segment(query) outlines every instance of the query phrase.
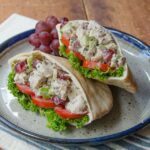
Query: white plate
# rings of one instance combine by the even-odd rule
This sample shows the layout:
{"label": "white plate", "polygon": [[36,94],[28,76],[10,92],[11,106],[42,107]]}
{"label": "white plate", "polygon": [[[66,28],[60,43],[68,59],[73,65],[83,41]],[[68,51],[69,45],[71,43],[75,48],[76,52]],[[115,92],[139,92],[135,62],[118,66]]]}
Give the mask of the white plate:
{"label": "white plate", "polygon": [[112,111],[107,115],[101,119],[93,122],[93,123],[81,129],[76,129],[72,127],[67,131],[63,132],[55,132],[51,130],[46,127],[46,118],[40,116],[36,113],[24,110],[14,97],[11,95],[7,89],[7,76],[10,71],[10,67],[7,62],[9,58],[19,53],[31,51],[33,48],[28,43],[26,39],[33,31],[33,30],[25,32],[14,37],[8,40],[1,45],[0,46],[1,55],[0,56],[0,66],[1,64],[0,73],[0,121],[4,123],[12,129],[25,135],[46,141],[56,142],[63,143],[72,143],[76,144],[80,143],[87,144],[95,144],[104,142],[109,140],[113,140],[129,134],[136,131],[144,126],[150,122],[150,71],[150,58],[149,47],[131,36],[122,32],[116,30],[110,29],[118,38],[124,54],[131,69],[138,86],[138,90],[136,94],[131,94],[119,88],[111,86],[112,91],[114,99],[114,105]]}

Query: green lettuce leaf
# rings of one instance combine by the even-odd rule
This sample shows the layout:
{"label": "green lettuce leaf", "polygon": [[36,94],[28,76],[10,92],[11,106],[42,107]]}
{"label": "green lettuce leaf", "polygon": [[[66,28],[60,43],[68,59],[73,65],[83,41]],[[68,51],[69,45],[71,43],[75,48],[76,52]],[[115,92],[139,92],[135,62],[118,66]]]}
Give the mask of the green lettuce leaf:
{"label": "green lettuce leaf", "polygon": [[46,117],[47,119],[47,127],[55,131],[63,131],[68,129],[69,123],[70,123],[74,124],[76,128],[80,128],[84,126],[89,120],[89,117],[87,116],[81,117],[83,118],[75,119],[64,119],[57,115],[53,109],[48,109],[40,108],[32,103],[31,98],[31,97],[27,95],[20,92],[17,88],[14,82],[14,79],[15,73],[13,70],[8,76],[8,82],[7,84],[8,88],[12,94],[16,97],[17,97],[18,101],[22,106],[25,110],[29,110],[33,112],[39,113],[41,115]]}
{"label": "green lettuce leaf", "polygon": [[83,75],[88,78],[91,78],[101,80],[105,80],[109,78],[110,77],[121,77],[123,75],[124,69],[123,67],[120,67],[114,71],[115,70],[109,70],[106,72],[102,72],[101,70],[97,69],[90,70],[90,69],[82,67],[81,65],[81,61],[71,52],[68,54],[66,54],[66,47],[63,45],[62,44],[59,48],[59,52],[61,56],[67,57],[69,61],[76,70],[77,70]]}

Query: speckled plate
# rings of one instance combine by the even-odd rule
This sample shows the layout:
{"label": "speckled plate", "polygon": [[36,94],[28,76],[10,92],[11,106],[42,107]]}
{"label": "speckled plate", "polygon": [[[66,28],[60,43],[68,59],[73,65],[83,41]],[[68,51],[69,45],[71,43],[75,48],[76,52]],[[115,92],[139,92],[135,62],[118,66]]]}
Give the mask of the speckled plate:
{"label": "speckled plate", "polygon": [[62,132],[55,132],[47,128],[46,127],[46,118],[42,117],[35,113],[29,111],[25,111],[13,96],[9,92],[7,89],[7,76],[10,70],[10,68],[7,62],[9,58],[21,52],[31,51],[32,47],[28,43],[26,39],[34,30],[27,31],[11,38],[0,45],[0,97],[0,121],[12,129],[24,135],[37,139],[49,142],[55,142],[67,144],[96,144],[108,141],[117,139],[137,131],[139,129],[150,123],[150,47],[131,35],[124,33],[120,31],[108,28],[110,31],[116,35],[123,50],[123,52],[127,59],[129,65],[132,71],[138,86],[138,90],[136,94],[131,94],[119,88],[111,86],[112,91],[114,99],[114,106],[111,112],[100,120],[95,121],[91,124],[81,129],[74,129],[72,126],[68,131]]}

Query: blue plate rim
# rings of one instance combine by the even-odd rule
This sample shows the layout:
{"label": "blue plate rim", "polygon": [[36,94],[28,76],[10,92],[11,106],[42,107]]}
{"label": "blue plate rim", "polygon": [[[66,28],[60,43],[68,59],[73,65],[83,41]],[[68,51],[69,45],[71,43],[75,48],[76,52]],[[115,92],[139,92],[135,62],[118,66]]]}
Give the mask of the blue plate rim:
{"label": "blue plate rim", "polygon": [[[0,122],[4,124],[8,127],[17,132],[21,134],[35,139],[40,140],[47,142],[59,143],[64,144],[86,144],[90,145],[102,143],[118,139],[126,136],[137,131],[150,123],[150,117],[147,118],[142,122],[126,130],[109,135],[104,136],[100,137],[91,138],[87,139],[68,139],[56,138],[40,135],[24,129],[15,125],[8,120],[2,116],[0,114]],[[132,35],[129,34],[118,30],[116,29],[106,27],[110,30],[110,31],[118,37],[137,47],[141,49],[141,51],[144,55],[149,57],[150,55],[150,46]],[[16,43],[26,38],[35,31],[35,29],[31,29],[31,30],[26,31],[16,35],[10,38],[1,44],[0,45],[0,53],[4,51],[5,49],[10,47]]]}

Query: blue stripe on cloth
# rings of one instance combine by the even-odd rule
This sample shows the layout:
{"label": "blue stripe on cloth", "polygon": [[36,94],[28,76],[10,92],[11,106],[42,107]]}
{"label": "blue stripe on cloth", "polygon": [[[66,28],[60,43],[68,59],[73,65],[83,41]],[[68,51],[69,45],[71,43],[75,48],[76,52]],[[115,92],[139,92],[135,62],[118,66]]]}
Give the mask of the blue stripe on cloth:
{"label": "blue stripe on cloth", "polygon": [[58,147],[53,144],[49,142],[45,142],[37,140],[32,139],[35,140],[33,141],[45,147],[46,148],[50,149],[51,150],[64,150],[62,149],[63,147],[62,148]]}
{"label": "blue stripe on cloth", "polygon": [[138,139],[138,138],[131,136],[127,136],[129,137],[125,138],[131,141],[139,144],[143,146],[148,147],[150,148],[150,141],[149,143],[142,140],[143,139]]}
{"label": "blue stripe on cloth", "polygon": [[73,146],[69,145],[64,145],[64,147],[70,150],[87,150],[83,148],[78,146],[72,145]]}
{"label": "blue stripe on cloth", "polygon": [[129,150],[146,150],[142,148],[133,144],[127,142],[123,140],[119,140],[121,141],[115,141],[112,143],[118,144],[118,145],[128,149]]}
{"label": "blue stripe on cloth", "polygon": [[144,135],[134,134],[136,136],[150,141],[150,138],[148,137],[142,136]]}
{"label": "blue stripe on cloth", "polygon": [[106,145],[102,144],[100,145],[90,146],[97,149],[98,150],[116,150]]}
{"label": "blue stripe on cloth", "polygon": [[0,130],[4,130],[2,131],[6,132],[11,135],[15,137],[20,140],[27,142],[27,143],[40,149],[41,150],[46,150],[47,148],[51,149],[52,150],[63,150],[55,146],[51,145],[50,144],[48,148],[47,146],[45,148],[45,145],[38,144],[39,142],[32,141],[26,138],[25,138],[22,136],[17,135],[8,130],[3,127],[0,127]]}

